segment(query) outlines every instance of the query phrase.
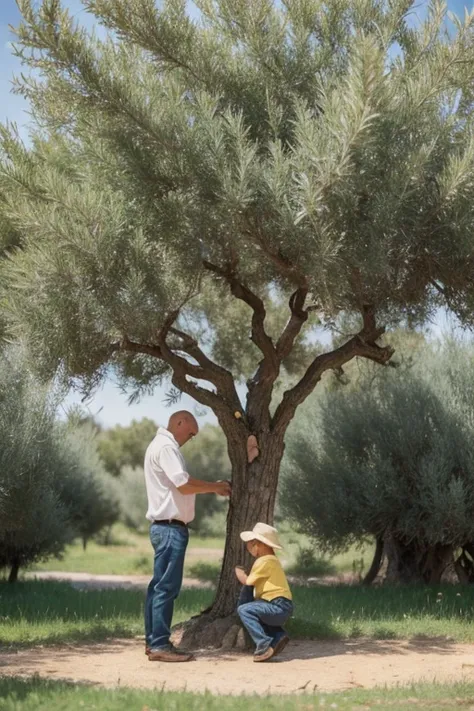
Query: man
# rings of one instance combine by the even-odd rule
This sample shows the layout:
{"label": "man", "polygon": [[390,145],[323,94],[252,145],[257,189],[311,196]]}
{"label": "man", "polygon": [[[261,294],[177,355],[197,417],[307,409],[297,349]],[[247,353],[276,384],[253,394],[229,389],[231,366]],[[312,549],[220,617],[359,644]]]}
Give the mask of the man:
{"label": "man", "polygon": [[150,537],[154,550],[154,575],[148,587],[145,611],[146,652],[150,661],[177,662],[191,661],[193,655],[179,651],[169,642],[174,603],[182,585],[184,558],[189,536],[188,525],[194,518],[195,498],[196,494],[214,493],[223,496],[230,496],[231,487],[228,481],[209,482],[192,478],[187,472],[185,461],[179,448],[198,434],[197,420],[188,411],[178,411],[170,417],[167,429],[160,427],[146,451],[144,469],[148,501],[147,519],[151,522]]}

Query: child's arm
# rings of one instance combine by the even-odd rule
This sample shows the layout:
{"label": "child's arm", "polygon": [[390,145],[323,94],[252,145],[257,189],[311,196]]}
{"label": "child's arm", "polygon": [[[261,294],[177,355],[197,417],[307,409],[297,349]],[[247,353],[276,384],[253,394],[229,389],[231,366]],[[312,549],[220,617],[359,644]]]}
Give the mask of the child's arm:
{"label": "child's arm", "polygon": [[243,568],[239,566],[235,566],[235,573],[237,578],[242,585],[246,585],[248,576],[246,574]]}

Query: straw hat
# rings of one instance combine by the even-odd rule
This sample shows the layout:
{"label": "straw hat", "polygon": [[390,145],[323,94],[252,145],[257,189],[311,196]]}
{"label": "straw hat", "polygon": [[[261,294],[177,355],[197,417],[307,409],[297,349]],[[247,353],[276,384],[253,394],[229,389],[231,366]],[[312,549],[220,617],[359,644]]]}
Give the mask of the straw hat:
{"label": "straw hat", "polygon": [[277,530],[273,527],[264,523],[259,522],[254,527],[252,531],[245,531],[240,534],[241,539],[245,542],[253,540],[258,540],[275,549],[282,549],[278,536]]}

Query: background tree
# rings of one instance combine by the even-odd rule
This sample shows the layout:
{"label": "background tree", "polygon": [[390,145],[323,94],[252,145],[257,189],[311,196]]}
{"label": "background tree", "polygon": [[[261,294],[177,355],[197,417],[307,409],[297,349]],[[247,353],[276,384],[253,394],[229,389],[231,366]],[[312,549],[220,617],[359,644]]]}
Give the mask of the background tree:
{"label": "background tree", "polygon": [[123,467],[129,467],[134,468],[143,466],[146,448],[156,434],[157,426],[155,422],[148,418],[144,418],[139,421],[133,420],[129,426],[116,425],[115,427],[102,430],[97,439],[98,452],[108,472],[118,477]]}
{"label": "background tree", "polygon": [[447,568],[455,566],[463,581],[472,576],[474,545],[474,421],[471,404],[456,391],[473,392],[472,349],[458,347],[440,352],[426,348],[421,360],[411,368],[388,373],[375,380],[367,368],[358,388],[328,393],[318,404],[308,402],[304,412],[297,417],[290,433],[285,460],[285,474],[281,502],[285,513],[304,531],[311,534],[325,551],[337,552],[370,536],[381,542],[380,555],[372,572],[377,574],[384,555],[387,559],[386,577],[389,581],[438,583]]}
{"label": "background tree", "polygon": [[0,357],[0,568],[10,568],[10,582],[15,582],[20,568],[62,553],[67,543],[80,536],[85,544],[89,538],[117,520],[119,513],[119,499],[114,487],[114,480],[104,471],[97,454],[92,433],[57,421],[57,409],[62,395],[49,383],[42,385],[32,375],[22,352],[16,348],[5,351]]}
{"label": "background tree", "polygon": [[114,523],[118,521],[121,513],[121,504],[120,485],[105,469],[99,455],[97,444],[97,435],[93,427],[88,424],[72,429],[64,429],[62,442],[64,453],[64,474],[57,483],[59,496],[68,510],[68,517],[76,535],[80,537],[85,550],[89,540],[104,530],[109,530]]}
{"label": "background tree", "polygon": [[[195,439],[186,446],[185,455],[189,470],[194,477],[205,480],[214,481],[231,478],[231,468],[227,450],[225,437],[219,427],[206,424]],[[196,516],[192,526],[198,532],[205,535],[211,525],[209,519],[217,514],[223,514],[227,509],[227,501],[211,495],[212,496],[196,496]]]}
{"label": "background tree", "polygon": [[68,518],[68,511],[58,495],[55,484],[63,470],[63,462],[55,425],[57,400],[49,386],[40,386],[29,373],[21,361],[18,351],[0,354],[0,568],[9,568],[11,583],[16,581],[20,567],[59,554],[75,535]]}
{"label": "background tree", "polygon": [[[140,394],[169,376],[174,386],[214,411],[227,439],[233,481],[224,562],[211,619],[233,611],[237,586],[232,567],[244,559],[238,533],[261,519],[271,523],[286,430],[297,409],[328,370],[338,368],[356,356],[387,364],[393,349],[377,344],[385,328],[405,320],[420,321],[444,302],[469,320],[472,302],[473,180],[473,15],[468,13],[447,32],[445,5],[434,1],[417,29],[408,25],[411,1],[301,0],[281,5],[267,0],[196,0],[200,21],[191,20],[183,0],[169,0],[159,9],[153,0],[85,0],[84,4],[109,33],[104,40],[86,33],[61,7],[59,0],[43,0],[37,8],[28,0],[18,0],[23,16],[16,51],[32,74],[17,85],[30,102],[34,120],[28,149],[5,128],[0,188],[4,214],[21,238],[21,247],[3,270],[11,329],[28,339],[41,373],[52,373],[60,364],[65,377],[90,390],[111,368]],[[316,318],[329,327],[342,312],[359,315],[358,332],[334,350],[304,349],[304,373],[273,403],[273,388],[298,343],[303,343]],[[266,317],[273,301],[287,303],[283,325]],[[250,433],[257,437],[261,454],[249,466],[245,447]],[[246,403],[242,404],[235,384],[247,378]],[[248,335],[251,342],[244,372],[241,355]]]}
{"label": "background tree", "polygon": [[121,519],[125,526],[138,532],[145,532],[149,525],[145,517],[148,505],[145,485],[143,467],[134,467],[126,466],[121,470],[119,479],[121,502]]}

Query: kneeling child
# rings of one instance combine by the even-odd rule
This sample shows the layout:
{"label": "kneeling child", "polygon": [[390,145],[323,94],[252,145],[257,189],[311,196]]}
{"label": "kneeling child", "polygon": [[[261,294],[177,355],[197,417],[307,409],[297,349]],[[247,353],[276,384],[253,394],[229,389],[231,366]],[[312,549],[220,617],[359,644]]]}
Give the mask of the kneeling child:
{"label": "kneeling child", "polygon": [[237,613],[256,645],[254,662],[263,662],[280,653],[289,641],[283,626],[291,615],[293,611],[292,595],[285,574],[279,561],[275,554],[275,549],[281,549],[276,528],[263,523],[257,523],[252,531],[246,531],[240,534],[249,552],[256,560],[248,576],[241,567],[235,567],[236,576],[243,586],[238,602]]}

